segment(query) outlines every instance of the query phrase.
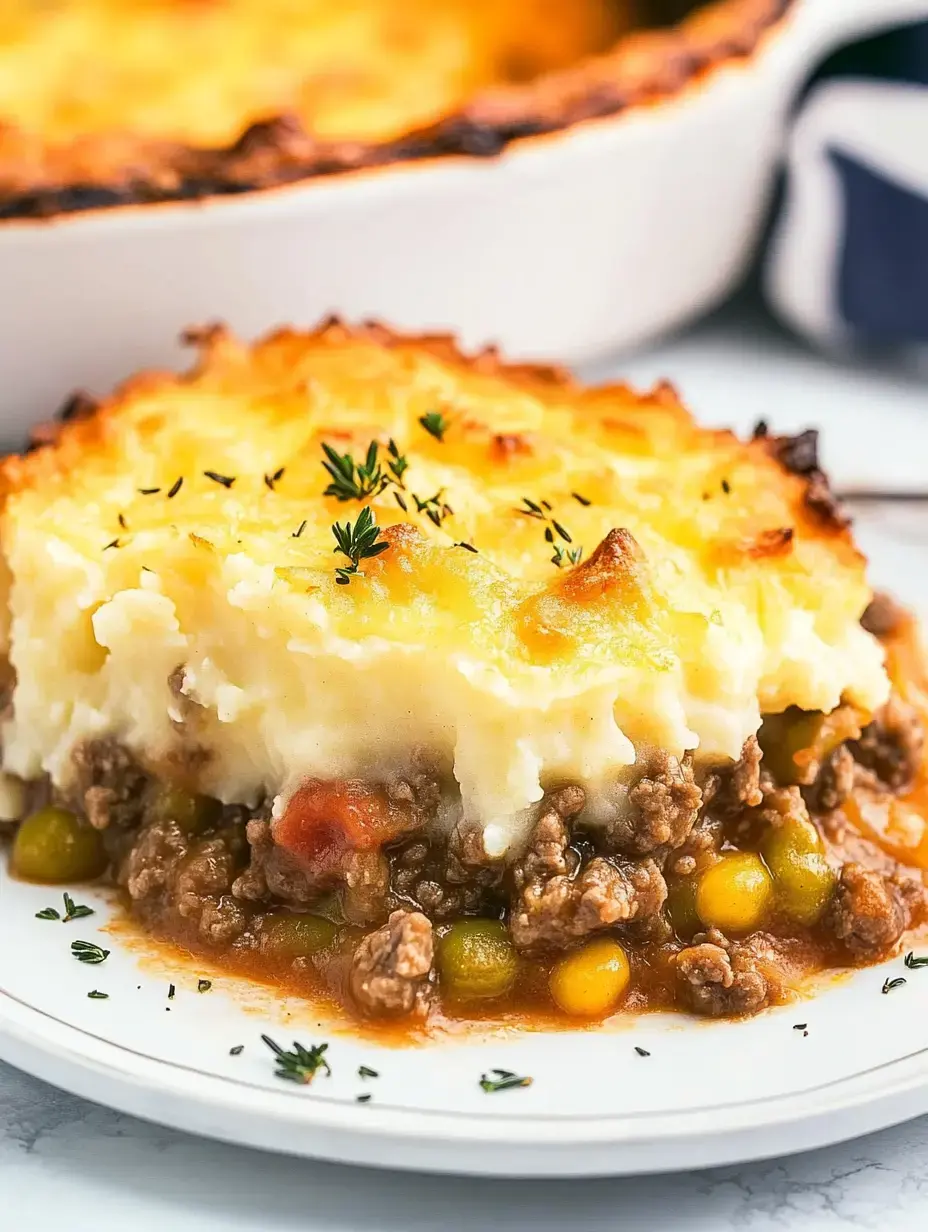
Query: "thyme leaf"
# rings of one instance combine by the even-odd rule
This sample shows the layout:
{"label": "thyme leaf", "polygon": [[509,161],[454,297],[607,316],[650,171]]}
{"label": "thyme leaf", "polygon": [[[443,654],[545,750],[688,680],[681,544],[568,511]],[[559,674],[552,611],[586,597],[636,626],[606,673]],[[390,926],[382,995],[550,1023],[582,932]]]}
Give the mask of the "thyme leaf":
{"label": "thyme leaf", "polygon": [[419,418],[418,423],[431,435],[441,443],[449,426],[448,422],[441,412],[428,412]]}
{"label": "thyme leaf", "polygon": [[916,970],[928,966],[928,957],[923,956],[916,957],[912,951],[905,954],[904,962],[904,966],[911,970]]}
{"label": "thyme leaf", "polygon": [[881,991],[884,995],[899,987],[907,983],[906,977],[897,977],[893,979],[887,978],[884,982]]}
{"label": "thyme leaf", "polygon": [[244,1049],[244,1045],[240,1044],[232,1047],[229,1051],[229,1056],[236,1056],[241,1055]]}
{"label": "thyme leaf", "polygon": [[379,1078],[380,1073],[363,1064],[358,1067],[358,1076],[362,1078]]}
{"label": "thyme leaf", "polygon": [[489,1072],[497,1077],[490,1077],[488,1073],[481,1075],[479,1085],[484,1092],[489,1093],[530,1086],[534,1082],[531,1077],[518,1075],[511,1071],[495,1068]]}
{"label": "thyme leaf", "polygon": [[167,499],[173,499],[180,490],[183,484],[183,477],[181,476],[176,480],[167,493]]}
{"label": "thyme leaf", "polygon": [[93,965],[101,964],[109,955],[111,951],[103,949],[95,943],[77,940],[71,943],[71,953],[80,962]]}
{"label": "thyme leaf", "polygon": [[275,1055],[276,1070],[275,1077],[301,1084],[310,1084],[320,1070],[324,1069],[327,1075],[332,1073],[324,1055],[328,1047],[327,1043],[312,1046],[308,1049],[295,1040],[292,1050],[286,1051],[267,1035],[261,1035],[262,1040]]}
{"label": "thyme leaf", "polygon": [[211,470],[207,470],[203,472],[205,477],[228,489],[234,485],[236,477],[223,475]]}
{"label": "thyme leaf", "polygon": [[108,999],[109,994],[97,990],[93,990],[87,993],[88,998],[97,1000],[104,999]]}
{"label": "thyme leaf", "polygon": [[59,920],[60,918],[59,912],[54,907],[48,907],[36,913],[35,918],[43,920]]}

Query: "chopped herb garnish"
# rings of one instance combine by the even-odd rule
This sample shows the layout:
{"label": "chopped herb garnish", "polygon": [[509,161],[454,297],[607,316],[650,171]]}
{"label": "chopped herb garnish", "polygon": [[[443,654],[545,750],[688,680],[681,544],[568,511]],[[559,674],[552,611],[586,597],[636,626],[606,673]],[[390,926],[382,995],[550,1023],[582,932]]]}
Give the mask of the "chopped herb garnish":
{"label": "chopped herb garnish", "polygon": [[547,544],[554,549],[550,561],[560,569],[566,563],[578,565],[583,553],[583,547],[565,548],[555,542],[557,537],[567,544],[573,544],[572,537],[563,524],[550,516],[552,505],[544,499],[540,504],[528,498],[522,497],[524,507],[515,511],[545,523],[544,538]]}
{"label": "chopped herb garnish", "polygon": [[479,1084],[483,1091],[489,1093],[530,1086],[533,1082],[532,1077],[520,1076],[510,1071],[494,1068],[489,1072],[497,1077],[491,1078],[487,1073],[481,1076]]}
{"label": "chopped herb garnish", "polygon": [[161,489],[160,487],[152,487],[150,488],[142,488],[138,489],[138,492],[143,495],[150,495],[160,493]]}
{"label": "chopped herb garnish", "polygon": [[649,1051],[639,1046],[635,1046],[635,1050],[638,1055],[644,1057],[648,1057],[652,1054]]}
{"label": "chopped herb garnish", "polygon": [[167,499],[172,499],[176,496],[183,484],[183,478],[181,475],[175,482],[167,492]]}
{"label": "chopped herb garnish", "polygon": [[235,477],[223,475],[211,470],[203,471],[204,476],[226,488],[231,488],[235,482]]}
{"label": "chopped herb garnish", "polygon": [[356,1095],[356,1102],[363,1103],[369,1102],[372,1098],[371,1092]]}
{"label": "chopped herb garnish", "polygon": [[67,923],[75,919],[84,918],[94,914],[94,910],[88,906],[75,904],[73,900],[66,891],[63,895],[63,899],[65,911],[63,922]]}
{"label": "chopped herb garnish", "polygon": [[108,999],[109,994],[96,990],[92,990],[87,995],[89,999]]}
{"label": "chopped herb garnish", "polygon": [[721,488],[724,494],[728,495],[732,491],[728,480],[723,478],[721,482]]}
{"label": "chopped herb garnish", "polygon": [[378,540],[380,529],[376,523],[370,507],[366,506],[361,512],[354,524],[347,522],[343,525],[337,522],[331,527],[337,545],[334,551],[343,553],[351,561],[351,565],[336,568],[336,582],[340,585],[347,585],[352,575],[358,574],[361,560],[377,556],[390,546],[386,540]]}
{"label": "chopped herb garnish", "polygon": [[427,517],[439,528],[444,518],[453,514],[452,508],[446,503],[442,501],[442,488],[435,495],[428,498],[422,499],[413,494],[417,512],[425,512]]}
{"label": "chopped herb garnish", "polygon": [[121,546],[119,538],[115,538],[104,546],[103,551],[119,548]]}
{"label": "chopped herb garnish", "polygon": [[928,956],[923,956],[917,957],[910,951],[905,955],[904,962],[904,966],[911,970],[916,970],[928,966]]}
{"label": "chopped herb garnish", "polygon": [[565,549],[559,546],[555,547],[551,560],[558,568],[563,567],[565,560],[572,565],[578,565],[582,557],[583,548],[579,547],[574,549]]}
{"label": "chopped herb garnish", "polygon": [[300,538],[308,522],[304,519],[296,531],[292,533],[291,537],[296,538]]}
{"label": "chopped herb garnish", "polygon": [[358,1076],[362,1078],[377,1078],[380,1076],[379,1072],[363,1064],[358,1067]]}
{"label": "chopped herb garnish", "polygon": [[405,456],[400,453],[395,441],[391,438],[388,443],[388,454],[389,456],[388,467],[395,481],[401,486],[403,486],[402,478],[409,465],[408,461]]}
{"label": "chopped herb garnish", "polygon": [[419,418],[418,422],[427,432],[440,442],[442,442],[446,431],[448,430],[448,422],[440,412],[429,412]]}
{"label": "chopped herb garnish", "polygon": [[210,990],[212,986],[211,980],[201,978],[198,980],[197,991],[200,993],[204,993]]}
{"label": "chopped herb garnish", "polygon": [[285,467],[280,467],[272,474],[264,473],[264,483],[271,491],[275,490],[275,485],[282,477],[285,471]]}
{"label": "chopped herb garnish", "polygon": [[175,998],[176,989],[174,984],[170,982],[168,991],[167,996],[169,1000]]}
{"label": "chopped herb garnish", "polygon": [[244,1049],[244,1045],[240,1044],[232,1047],[229,1051],[229,1056],[236,1056],[241,1055]]}
{"label": "chopped herb garnish", "polygon": [[405,512],[408,512],[408,506],[404,497],[400,492],[394,492],[394,498],[399,507]]}
{"label": "chopped herb garnish", "polygon": [[460,541],[453,546],[462,548],[474,554],[478,554],[478,549],[471,544],[465,541]]}
{"label": "chopped herb garnish", "polygon": [[127,523],[125,518],[123,514],[119,512],[118,517],[118,522],[119,526],[123,529],[128,529]]}
{"label": "chopped herb garnish", "polygon": [[881,990],[884,995],[897,988],[907,983],[906,977],[897,977],[893,979],[886,978]]}
{"label": "chopped herb garnish", "polygon": [[584,507],[588,507],[593,503],[590,499],[577,492],[572,492],[571,494],[574,499]]}
{"label": "chopped herb garnish", "polygon": [[308,1049],[295,1041],[292,1050],[286,1051],[267,1035],[261,1035],[262,1039],[268,1047],[274,1053],[277,1067],[274,1075],[282,1079],[302,1084],[310,1084],[320,1069],[324,1069],[327,1074],[332,1074],[324,1055],[328,1047],[327,1043],[312,1046]]}
{"label": "chopped herb garnish", "polygon": [[58,911],[52,907],[48,907],[36,913],[35,919],[36,918],[44,920],[58,920],[61,918]]}
{"label": "chopped herb garnish", "polygon": [[800,1023],[798,1024],[794,1024],[792,1029],[798,1031],[806,1031],[807,1027],[807,1023]]}
{"label": "chopped herb garnish", "polygon": [[371,441],[363,462],[356,463],[351,454],[341,455],[325,442],[321,446],[327,459],[321,463],[332,480],[324,491],[325,496],[332,496],[341,501],[365,500],[381,492],[390,480],[384,475],[378,460],[378,442]]}
{"label": "chopped herb garnish", "polygon": [[71,954],[79,961],[87,964],[96,965],[102,963],[109,956],[110,952],[93,943],[78,940],[71,943]]}

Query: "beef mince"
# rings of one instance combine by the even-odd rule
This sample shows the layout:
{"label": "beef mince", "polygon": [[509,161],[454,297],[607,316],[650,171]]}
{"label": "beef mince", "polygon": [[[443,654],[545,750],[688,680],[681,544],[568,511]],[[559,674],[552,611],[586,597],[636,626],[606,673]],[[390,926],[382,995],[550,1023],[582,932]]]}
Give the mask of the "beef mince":
{"label": "beef mince", "polygon": [[[506,860],[488,855],[481,826],[465,817],[448,826],[451,804],[434,769],[424,765],[379,787],[411,821],[399,838],[380,849],[333,848],[317,870],[276,842],[269,799],[252,807],[205,802],[204,807],[146,773],[131,754],[114,739],[88,741],[75,748],[65,801],[100,832],[118,885],[148,927],[215,955],[257,955],[265,962],[272,929],[295,914],[335,912],[337,943],[330,957],[283,958],[297,972],[327,972],[325,985],[370,1017],[391,1017],[425,1009],[441,986],[433,968],[436,946],[449,925],[472,916],[504,922],[526,970],[545,973],[559,955],[602,933],[616,938],[632,955],[638,1004],[675,1003],[709,1016],[750,1014],[781,998],[788,981],[784,947],[798,947],[805,960],[792,962],[795,973],[829,961],[872,962],[894,951],[906,929],[928,916],[924,885],[856,829],[844,806],[851,797],[883,798],[906,791],[920,772],[925,747],[922,723],[912,707],[895,694],[862,731],[846,707],[800,766],[801,783],[778,782],[766,765],[759,741],[751,736],[732,765],[696,771],[691,758],[647,751],[631,781],[614,789],[621,806],[607,823],[593,822],[583,789],[564,784],[541,800],[525,847]],[[785,928],[775,915],[769,922],[776,932],[734,937],[681,925],[667,890],[695,877],[732,849],[758,851],[771,828],[812,822],[827,839],[829,860],[839,873],[833,898],[821,920],[811,928]],[[880,631],[899,618],[875,607],[865,621]]]}

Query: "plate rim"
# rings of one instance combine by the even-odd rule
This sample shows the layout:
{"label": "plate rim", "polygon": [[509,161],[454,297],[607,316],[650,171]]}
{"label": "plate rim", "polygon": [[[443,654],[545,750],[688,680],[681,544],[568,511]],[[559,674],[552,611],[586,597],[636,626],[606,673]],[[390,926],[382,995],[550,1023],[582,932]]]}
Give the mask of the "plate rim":
{"label": "plate rim", "polygon": [[273,1090],[230,1075],[215,1074],[134,1050],[73,1025],[0,989],[0,1059],[75,1095],[166,1127],[237,1145],[291,1155],[395,1169],[469,1175],[524,1176],[615,1176],[719,1165],[786,1154],[843,1141],[928,1112],[928,1046],[854,1074],[796,1092],[687,1110],[559,1116],[410,1109],[374,1103],[360,1105],[299,1090]]}

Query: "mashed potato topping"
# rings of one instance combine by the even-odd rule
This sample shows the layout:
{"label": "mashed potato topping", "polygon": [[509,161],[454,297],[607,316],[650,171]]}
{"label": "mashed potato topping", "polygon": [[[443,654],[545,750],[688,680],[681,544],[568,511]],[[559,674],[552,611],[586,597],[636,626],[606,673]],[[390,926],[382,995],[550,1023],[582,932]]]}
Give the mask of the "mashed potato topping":
{"label": "mashed potato topping", "polygon": [[[871,593],[849,531],[814,494],[808,467],[785,467],[779,441],[761,436],[749,442],[695,426],[668,385],[640,395],[621,385],[582,390],[556,370],[502,365],[492,353],[465,361],[445,339],[400,339],[375,326],[354,331],[330,323],[312,335],[283,331],[248,348],[221,329],[201,333],[201,362],[185,377],[146,373],[92,412],[64,425],[51,444],[1,465],[6,644],[17,682],[3,736],[6,771],[66,781],[73,748],[91,735],[113,734],[149,765],[182,765],[200,789],[228,801],[253,802],[266,791],[284,801],[305,778],[386,778],[425,755],[459,786],[464,813],[486,826],[486,846],[497,853],[520,839],[544,790],[564,781],[588,786],[592,813],[613,808],[615,785],[645,746],[712,759],[735,758],[765,714],[789,707],[829,711],[845,700],[869,715],[889,693],[880,644],[858,624]],[[355,552],[367,509],[374,516],[368,554]]]}

